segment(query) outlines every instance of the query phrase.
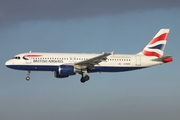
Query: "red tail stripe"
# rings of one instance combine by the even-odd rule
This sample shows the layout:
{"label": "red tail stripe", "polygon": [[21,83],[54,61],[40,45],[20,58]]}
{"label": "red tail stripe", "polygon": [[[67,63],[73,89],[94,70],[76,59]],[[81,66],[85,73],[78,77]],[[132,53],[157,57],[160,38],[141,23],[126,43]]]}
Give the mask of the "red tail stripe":
{"label": "red tail stripe", "polygon": [[161,55],[155,52],[151,52],[143,50],[143,54],[146,56],[155,56],[159,58],[160,56],[161,58]]}
{"label": "red tail stripe", "polygon": [[161,34],[161,35],[157,37],[152,39],[149,44],[152,44],[158,42],[156,41],[160,41],[167,40],[168,36],[168,33],[163,33],[165,34]]}

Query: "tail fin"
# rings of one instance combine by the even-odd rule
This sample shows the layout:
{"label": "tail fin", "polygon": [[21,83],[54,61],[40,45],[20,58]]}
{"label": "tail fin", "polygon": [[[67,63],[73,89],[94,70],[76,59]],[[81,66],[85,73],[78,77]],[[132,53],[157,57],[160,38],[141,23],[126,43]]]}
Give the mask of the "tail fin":
{"label": "tail fin", "polygon": [[145,47],[140,53],[137,54],[139,54],[147,56],[155,56],[159,58],[163,56],[164,50],[168,37],[169,29],[161,29]]}

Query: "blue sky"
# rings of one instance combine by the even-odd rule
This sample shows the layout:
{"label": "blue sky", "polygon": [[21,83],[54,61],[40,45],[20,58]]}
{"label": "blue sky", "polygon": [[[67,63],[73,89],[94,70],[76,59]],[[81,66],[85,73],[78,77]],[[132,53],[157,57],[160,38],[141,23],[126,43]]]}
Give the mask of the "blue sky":
{"label": "blue sky", "polygon": [[[104,3],[91,7],[87,6],[92,2],[82,3],[82,5],[75,3],[70,4],[72,9],[66,7],[69,1],[64,3],[64,6],[59,4],[62,9],[53,4],[48,7],[45,3],[42,6],[37,3],[27,5],[27,7],[21,7],[27,3],[18,4],[22,0],[18,0],[14,6],[8,5],[16,10],[10,10],[6,7],[1,8],[0,16],[1,20],[0,29],[0,38],[1,42],[0,47],[1,62],[0,72],[1,76],[0,93],[0,119],[5,120],[18,120],[22,119],[31,120],[47,120],[52,119],[57,120],[61,119],[66,120],[93,120],[107,120],[111,119],[134,120],[167,120],[171,119],[175,120],[179,120],[180,102],[179,59],[179,43],[180,36],[179,32],[180,10],[178,7],[179,3],[175,4],[171,3],[153,2],[138,4],[136,3],[129,5],[126,1],[122,0],[122,4],[114,4],[107,0],[106,3],[111,3],[108,8],[103,7]],[[31,80],[27,82],[25,78],[28,72],[12,70],[5,67],[4,63],[15,55],[24,52],[34,51],[41,52],[62,52],[85,53],[95,53],[110,52],[114,50],[118,53],[135,54],[142,50],[149,41],[161,28],[170,28],[170,32],[164,55],[169,55],[173,56],[174,62],[146,69],[128,72],[118,73],[98,73],[90,74],[91,80],[82,85],[80,82],[80,75],[78,75],[63,79],[58,79],[54,77],[53,72],[31,72]],[[49,7],[54,9],[49,12],[42,12],[45,8],[50,9]],[[38,6],[33,10],[29,9],[31,5]],[[80,6],[76,11],[74,6]],[[122,6],[128,6],[133,9],[129,9]],[[141,3],[141,0],[136,1]],[[121,6],[118,10],[118,5]],[[37,9],[39,6],[40,10]]]}

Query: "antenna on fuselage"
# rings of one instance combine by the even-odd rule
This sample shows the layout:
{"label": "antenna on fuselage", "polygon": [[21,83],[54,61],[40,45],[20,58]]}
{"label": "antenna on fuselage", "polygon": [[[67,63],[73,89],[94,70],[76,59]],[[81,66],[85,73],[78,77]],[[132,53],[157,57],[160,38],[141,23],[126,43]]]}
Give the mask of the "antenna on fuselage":
{"label": "antenna on fuselage", "polygon": [[116,51],[115,50],[111,52],[111,55],[114,55]]}
{"label": "antenna on fuselage", "polygon": [[29,53],[33,52],[31,51],[31,49]]}

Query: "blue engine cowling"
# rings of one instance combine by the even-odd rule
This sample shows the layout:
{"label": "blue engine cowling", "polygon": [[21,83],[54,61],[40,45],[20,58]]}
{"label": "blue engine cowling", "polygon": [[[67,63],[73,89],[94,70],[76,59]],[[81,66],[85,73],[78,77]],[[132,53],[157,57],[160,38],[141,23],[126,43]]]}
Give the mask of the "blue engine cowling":
{"label": "blue engine cowling", "polygon": [[69,75],[75,75],[74,68],[74,66],[68,65],[61,65],[60,67],[59,65],[59,70],[54,72],[54,76],[57,78],[62,78],[69,77]]}
{"label": "blue engine cowling", "polygon": [[57,78],[65,78],[70,76],[68,75],[63,75],[59,74],[59,71],[54,71],[54,76]]}

